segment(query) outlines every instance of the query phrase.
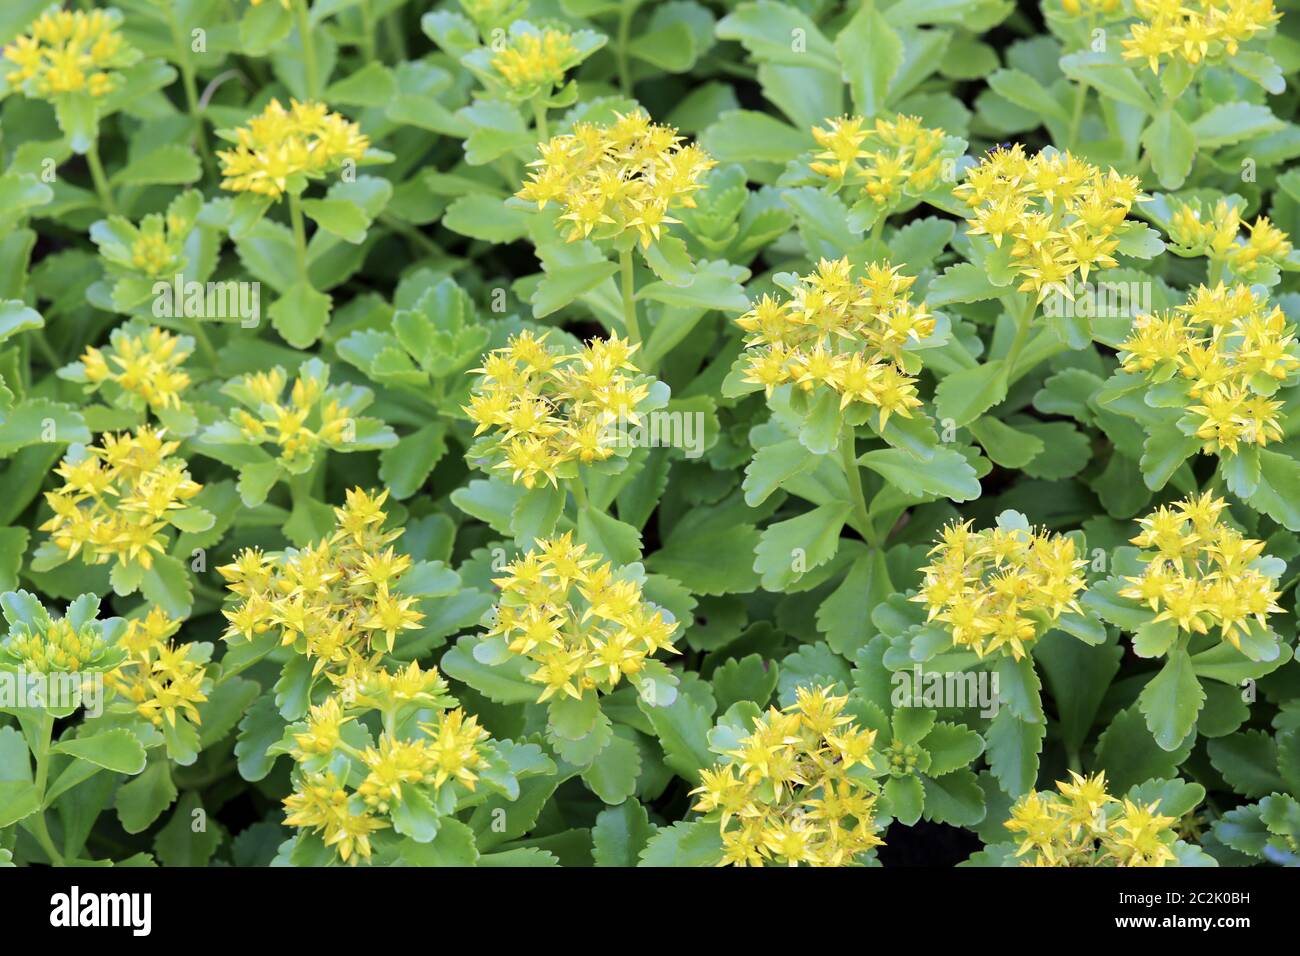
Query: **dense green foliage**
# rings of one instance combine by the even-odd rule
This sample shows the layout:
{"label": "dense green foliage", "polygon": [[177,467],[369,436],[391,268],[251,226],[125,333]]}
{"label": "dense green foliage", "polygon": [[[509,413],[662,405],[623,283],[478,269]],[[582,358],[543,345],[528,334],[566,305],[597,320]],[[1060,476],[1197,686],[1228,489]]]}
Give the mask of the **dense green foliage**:
{"label": "dense green foliage", "polygon": [[1300,853],[1300,666],[1293,658],[1300,551],[1300,169],[1300,19],[1293,0],[821,0],[121,0],[115,5],[8,0],[0,20],[0,558],[0,864],[557,865],[867,864],[1294,865]]}

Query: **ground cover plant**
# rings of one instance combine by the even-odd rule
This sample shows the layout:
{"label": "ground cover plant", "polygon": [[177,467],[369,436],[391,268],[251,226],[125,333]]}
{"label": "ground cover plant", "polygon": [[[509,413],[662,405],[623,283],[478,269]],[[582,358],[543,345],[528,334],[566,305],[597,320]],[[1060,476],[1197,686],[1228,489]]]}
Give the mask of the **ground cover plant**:
{"label": "ground cover plant", "polygon": [[563,866],[1287,866],[1300,860],[1300,665],[1294,659],[1300,551],[1300,168],[1300,10],[1274,0],[665,0],[120,0],[115,4],[10,0],[0,23],[0,865]]}

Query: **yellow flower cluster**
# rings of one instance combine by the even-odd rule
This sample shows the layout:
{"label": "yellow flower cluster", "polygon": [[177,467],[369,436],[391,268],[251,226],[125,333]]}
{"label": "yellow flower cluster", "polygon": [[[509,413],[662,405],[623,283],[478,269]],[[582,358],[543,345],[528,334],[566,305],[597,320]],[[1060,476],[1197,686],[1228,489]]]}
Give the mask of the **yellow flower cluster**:
{"label": "yellow flower cluster", "polygon": [[662,227],[678,221],[667,214],[675,206],[694,208],[693,194],[702,188],[701,176],[717,164],[696,145],[685,145],[675,129],[653,123],[645,112],[636,110],[608,125],[578,122],[571,133],[556,136],[538,146],[540,157],[528,164],[536,169],[516,195],[542,208],[554,200],[565,210],[559,219],[569,224],[568,242],[587,238],[614,239],[628,230],[636,230],[643,248],[660,238]]}
{"label": "yellow flower cluster", "polygon": [[1271,0],[1135,0],[1135,8],[1139,21],[1131,25],[1128,37],[1122,41],[1124,59],[1146,61],[1152,73],[1158,73],[1161,65],[1177,58],[1193,66],[1237,53],[1240,46],[1279,21],[1280,16]]}
{"label": "yellow flower cluster", "polygon": [[907,344],[921,341],[933,333],[936,322],[923,303],[912,303],[909,291],[916,279],[882,263],[868,263],[865,274],[855,279],[848,257],[835,261],[821,259],[815,272],[800,278],[788,301],[764,296],[753,309],[735,321],[746,331],[747,361],[745,382],[763,385],[769,395],[776,386],[792,383],[807,392],[824,385],[839,393],[841,409],[856,401],[879,408],[881,428],[894,413],[910,419],[911,409],[921,405],[914,378],[905,372],[901,356]]}
{"label": "yellow flower cluster", "polygon": [[228,621],[226,639],[242,634],[247,640],[269,631],[278,632],[280,643],[309,658],[315,675],[324,672],[335,683],[363,680],[375,670],[384,651],[391,652],[399,632],[419,628],[424,616],[416,607],[417,598],[401,594],[399,581],[412,564],[410,556],[396,553],[390,544],[401,537],[402,529],[385,531],[387,490],[375,496],[355,488],[347,492],[345,506],[335,509],[336,529],[331,536],[301,550],[270,556],[255,548],[243,549],[230,564],[217,568],[240,603],[223,612]]}
{"label": "yellow flower cluster", "polygon": [[542,685],[539,703],[560,692],[578,700],[589,690],[611,693],[623,678],[640,674],[656,651],[677,652],[672,643],[678,623],[644,598],[640,583],[618,572],[598,555],[587,555],[586,546],[574,544],[570,533],[537,541],[534,550],[504,568],[504,575],[493,582],[502,590],[488,637],[501,637],[511,653],[525,657],[537,665],[527,678]]}
{"label": "yellow flower cluster", "polygon": [[515,90],[553,87],[563,82],[565,73],[579,56],[570,34],[547,27],[539,33],[525,32],[512,35],[492,57],[491,66],[507,85]]}
{"label": "yellow flower cluster", "polygon": [[30,672],[45,675],[56,673],[76,673],[95,668],[111,651],[95,621],[76,628],[65,618],[51,618],[47,615],[37,618],[36,627],[31,629],[24,625],[15,626],[0,647],[6,657]]}
{"label": "yellow flower cluster", "polygon": [[[1198,199],[1175,201],[1169,231],[1171,242],[1185,255],[1205,255],[1212,260],[1225,263],[1236,275],[1249,280],[1260,265],[1278,266],[1293,250],[1289,235],[1264,216],[1260,216],[1252,223],[1242,221],[1238,205],[1221,198],[1207,215]],[[1249,235],[1242,239],[1240,232],[1243,226]]]}
{"label": "yellow flower cluster", "polygon": [[1113,13],[1121,7],[1121,0],[1061,0],[1061,6],[1066,13],[1073,15],[1078,15],[1085,12],[1090,16],[1097,14]]}
{"label": "yellow flower cluster", "polygon": [[133,434],[104,434],[100,446],[75,447],[54,472],[65,481],[62,487],[44,495],[54,515],[39,528],[50,533],[52,543],[70,558],[80,553],[87,564],[103,564],[114,558],[120,565],[136,564],[145,569],[152,568],[154,554],[164,552],[169,514],[182,508],[203,489],[191,478],[184,459],[172,456],[180,443],[164,440],[162,431],[144,425]]}
{"label": "yellow flower cluster", "polygon": [[294,177],[319,178],[339,167],[345,160],[360,161],[369,146],[369,140],[356,124],[318,102],[300,103],[292,99],[288,111],[274,98],[262,112],[225,137],[235,142],[235,148],[217,153],[222,162],[223,188],[238,192],[251,192],[279,200]]}
{"label": "yellow flower cluster", "polygon": [[110,687],[131,701],[139,714],[160,727],[164,721],[174,727],[179,713],[197,726],[200,722],[200,715],[196,705],[208,699],[204,688],[206,667],[191,657],[195,644],[173,645],[169,639],[180,629],[181,621],[170,617],[155,605],[144,618],[130,620],[120,643],[130,657],[105,677]]}
{"label": "yellow flower cluster", "polygon": [[1241,637],[1251,629],[1252,621],[1263,627],[1269,615],[1282,610],[1275,602],[1280,595],[1271,579],[1254,566],[1264,549],[1264,542],[1244,537],[1240,531],[1218,520],[1227,503],[1209,492],[1160,507],[1139,522],[1143,530],[1132,542],[1152,552],[1140,576],[1125,578],[1130,586],[1120,591],[1121,596],[1138,601],[1158,612],[1155,621],[1173,621],[1183,632],[1206,634],[1210,627],[1219,627],[1222,638],[1241,651]]}
{"label": "yellow flower cluster", "polygon": [[12,65],[8,73],[8,81],[16,86],[32,81],[31,90],[36,96],[49,97],[61,94],[86,92],[93,97],[102,97],[114,90],[121,78],[114,70],[133,64],[140,54],[127,44],[118,29],[122,18],[116,10],[71,11],[52,8],[33,22],[25,35],[18,36],[4,51],[5,58]]}
{"label": "yellow flower cluster", "polygon": [[1120,243],[1116,235],[1134,203],[1149,198],[1141,195],[1139,178],[1122,176],[1112,169],[1107,173],[1067,152],[1042,151],[1030,159],[1020,144],[990,152],[966,173],[966,180],[953,190],[971,209],[969,234],[987,235],[1000,250],[1005,240],[1011,239],[1010,265],[1023,280],[1020,291],[1035,291],[1040,301],[1052,290],[1073,299],[1070,279],[1077,271],[1085,282],[1091,269],[1117,266],[1113,253]]}
{"label": "yellow flower cluster", "polygon": [[283,800],[286,811],[285,825],[318,831],[327,847],[333,847],[344,862],[354,864],[359,859],[369,860],[372,850],[370,837],[372,833],[388,826],[387,822],[373,814],[342,785],[333,770],[306,772],[294,791]]}
{"label": "yellow flower cluster", "polygon": [[381,735],[377,746],[363,751],[363,761],[369,772],[357,789],[370,808],[385,814],[401,799],[401,785],[406,784],[440,787],[449,780],[455,780],[472,791],[478,778],[477,771],[487,764],[478,746],[489,736],[473,717],[459,708],[442,714],[436,722],[423,722],[420,727],[429,736],[411,741],[403,741],[386,734]]}
{"label": "yellow flower cluster", "polygon": [[190,376],[180,367],[193,350],[187,341],[157,327],[151,327],[146,330],[118,330],[113,333],[111,346],[106,350],[88,346],[81,359],[86,378],[95,388],[108,380],[125,391],[140,396],[153,410],[180,407],[182,392],[191,384]]}
{"label": "yellow flower cluster", "polygon": [[1121,801],[1107,793],[1104,772],[1088,778],[1070,770],[1072,782],[1057,781],[1057,793],[1032,791],[1016,801],[1004,826],[1021,840],[1016,857],[1028,856],[1021,866],[1074,867],[1159,867],[1177,861],[1171,845],[1175,842],[1174,818],[1158,814],[1159,803],[1139,804],[1127,799]]}
{"label": "yellow flower cluster", "polygon": [[500,459],[493,465],[530,489],[542,479],[556,485],[558,468],[569,463],[604,461],[614,454],[619,438],[610,432],[618,424],[639,425],[638,407],[649,395],[648,377],[636,375],[631,358],[638,346],[618,337],[591,340],[573,355],[548,346],[544,338],[525,331],[511,338],[506,347],[485,354],[473,396],[463,410],[476,425],[475,436],[492,429]]}
{"label": "yellow flower cluster", "polygon": [[762,866],[767,864],[841,866],[860,862],[857,856],[883,843],[874,816],[875,795],[872,791],[872,748],[877,733],[859,728],[844,711],[847,697],[833,695],[831,687],[812,689],[800,687],[794,704],[782,710],[774,707],[755,720],[753,731],[724,755],[729,760],[701,773],[701,786],[691,792],[699,797],[694,809],[705,814],[719,811],[723,850],[721,865]]}
{"label": "yellow flower cluster", "polygon": [[1279,415],[1283,403],[1270,397],[1278,385],[1300,367],[1294,329],[1279,306],[1271,305],[1244,283],[1226,286],[1221,283],[1215,287],[1200,286],[1193,291],[1187,303],[1172,310],[1137,316],[1127,339],[1119,345],[1122,367],[1129,372],[1147,372],[1153,380],[1163,380],[1176,373],[1188,382],[1188,396],[1198,402],[1187,410],[1199,418],[1196,433],[1208,455],[1223,451],[1236,454],[1241,444],[1262,446],[1281,439],[1283,433]]}
{"label": "yellow flower cluster", "polygon": [[250,373],[239,381],[243,390],[259,404],[256,413],[239,407],[230,415],[244,441],[255,444],[269,443],[277,446],[279,459],[291,470],[312,462],[320,446],[335,447],[346,443],[356,423],[353,412],[336,398],[326,396],[326,385],[323,378],[315,375],[300,375],[296,377],[286,398],[287,375],[278,365],[270,371]]}
{"label": "yellow flower cluster", "polygon": [[[311,708],[302,730],[294,733],[291,753],[299,768],[294,791],[285,800],[286,824],[319,832],[325,845],[334,848],[343,861],[352,863],[372,857],[371,833],[391,826],[387,818],[406,798],[404,791],[416,787],[437,792],[449,784],[459,784],[472,793],[488,759],[484,746],[491,738],[474,717],[465,713],[447,693],[447,685],[435,667],[424,671],[415,662],[395,673],[380,669],[365,678],[355,702],[348,706],[338,694]],[[344,741],[343,728],[369,710],[383,711],[386,726],[374,745],[359,749]],[[399,735],[390,727],[400,724],[396,716],[401,707],[416,707],[428,718],[417,722],[414,733]],[[342,771],[333,755],[342,753],[353,759],[345,767],[356,767],[357,782],[348,781],[355,771]]]}
{"label": "yellow flower cluster", "polygon": [[877,118],[872,124],[859,115],[828,120],[824,127],[813,127],[812,135],[821,148],[810,165],[812,171],[831,180],[836,187],[847,185],[879,205],[894,205],[904,194],[916,196],[935,186],[942,179],[944,158],[941,154],[946,136],[942,130],[924,127],[918,117],[899,114],[893,119]]}
{"label": "yellow flower cluster", "polygon": [[939,620],[951,634],[954,644],[974,650],[980,657],[999,651],[1020,660],[1040,634],[1065,611],[1081,612],[1077,597],[1087,584],[1081,570],[1088,562],[1078,557],[1073,538],[1020,528],[1001,527],[972,532],[970,522],[949,524],[943,531],[940,542],[930,551],[932,562],[922,570],[923,583],[919,593],[910,599],[928,607],[927,620]]}

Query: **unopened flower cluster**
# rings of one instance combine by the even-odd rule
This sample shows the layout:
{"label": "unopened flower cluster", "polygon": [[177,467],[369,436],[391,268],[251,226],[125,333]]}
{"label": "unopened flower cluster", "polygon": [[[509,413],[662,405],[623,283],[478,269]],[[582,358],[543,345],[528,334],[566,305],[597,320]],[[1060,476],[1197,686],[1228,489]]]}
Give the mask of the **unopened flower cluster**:
{"label": "unopened flower cluster", "polygon": [[360,161],[369,146],[369,140],[354,123],[320,103],[291,101],[287,110],[273,98],[262,113],[249,119],[246,124],[224,135],[236,144],[233,149],[217,152],[222,164],[223,188],[238,192],[250,192],[279,200],[295,176],[316,179],[340,167],[344,161]]}
{"label": "unopened flower cluster", "polygon": [[565,73],[578,61],[579,53],[569,33],[547,27],[537,32],[523,31],[512,34],[495,53],[490,61],[493,69],[512,91],[521,92],[546,90],[563,82]]}
{"label": "unopened flower cluster", "polygon": [[1157,612],[1156,621],[1173,621],[1181,631],[1202,635],[1217,626],[1223,639],[1242,650],[1241,639],[1256,626],[1265,626],[1268,615],[1279,612],[1274,581],[1256,566],[1264,548],[1264,542],[1248,538],[1219,518],[1228,504],[1208,492],[1161,507],[1138,521],[1143,531],[1131,541],[1147,551],[1147,562],[1140,576],[1125,578],[1130,586],[1120,591],[1121,596],[1140,602]]}
{"label": "unopened flower cluster", "polygon": [[[1221,262],[1240,280],[1250,282],[1265,279],[1268,268],[1277,269],[1291,254],[1293,246],[1287,233],[1278,227],[1266,216],[1259,216],[1253,223],[1243,222],[1239,204],[1225,199],[1219,199],[1211,209],[1194,198],[1174,202],[1168,235],[1176,251],[1183,256],[1207,256],[1212,262]],[[1247,233],[1243,238],[1240,234],[1243,226]]]}
{"label": "unopened flower cluster", "polygon": [[374,496],[356,488],[347,492],[345,506],[335,509],[336,529],[332,535],[303,549],[272,556],[252,547],[239,553],[231,564],[218,568],[230,591],[241,600],[232,608],[222,611],[228,621],[226,639],[239,635],[250,640],[266,631],[276,632],[282,645],[308,657],[314,674],[325,673],[332,681],[356,680],[374,671],[384,652],[391,652],[398,633],[419,627],[424,615],[416,608],[417,599],[399,592],[402,577],[411,566],[410,556],[397,553],[391,545],[402,535],[401,529],[385,531],[387,490]]}
{"label": "unopened flower cluster", "polygon": [[[289,387],[286,372],[278,366],[266,372],[255,372],[227,384],[222,391],[249,406],[232,410],[230,419],[242,441],[254,445],[269,444],[275,446],[278,459],[291,471],[298,472],[310,467],[321,447],[336,449],[346,446],[355,434],[357,409],[346,400],[348,396],[356,397],[358,391],[333,389],[327,386],[328,368],[318,360],[309,360]],[[213,432],[214,439],[226,438],[224,428]]]}
{"label": "unopened flower cluster", "polygon": [[1124,59],[1146,62],[1153,73],[1158,73],[1162,66],[1179,59],[1192,66],[1237,54],[1241,45],[1272,27],[1280,18],[1272,0],[1143,0],[1135,0],[1135,8],[1139,21],[1131,25],[1128,37],[1122,41]]}
{"label": "unopened flower cluster", "polygon": [[493,582],[502,590],[488,637],[502,637],[508,650],[537,664],[527,678],[542,685],[539,702],[560,694],[579,700],[591,689],[607,693],[615,689],[624,677],[633,678],[644,670],[649,659],[660,650],[674,653],[673,640],[678,624],[671,616],[645,599],[639,582],[619,572],[599,555],[589,554],[585,545],[574,544],[569,533],[538,541],[531,552],[504,567],[504,575]]}
{"label": "unopened flower cluster", "polygon": [[1077,599],[1086,584],[1082,571],[1088,562],[1078,557],[1073,538],[1014,527],[971,531],[971,522],[952,523],[943,530],[940,542],[930,551],[931,563],[921,570],[924,578],[919,593],[910,599],[927,607],[927,620],[941,622],[955,645],[973,650],[981,657],[991,653],[1009,655],[1019,661],[1050,624],[1066,611],[1081,612]]}
{"label": "unopened flower cluster", "polygon": [[122,217],[113,217],[92,227],[92,236],[113,265],[152,279],[171,279],[182,270],[187,260],[184,245],[197,224],[203,201],[202,193],[188,189],[170,203],[165,212],[150,213],[141,218],[137,227]]}
{"label": "unopened flower cluster", "polygon": [[822,259],[813,273],[800,277],[788,300],[765,296],[750,311],[735,321],[746,331],[747,360],[745,381],[763,385],[769,394],[778,385],[793,384],[807,392],[825,386],[839,393],[841,409],[856,401],[878,408],[882,428],[892,413],[911,418],[911,409],[920,406],[915,379],[903,369],[903,349],[932,335],[936,322],[923,303],[913,303],[909,291],[916,279],[882,263],[868,263],[864,275],[855,278],[848,257],[835,261]]}
{"label": "unopened flower cluster", "polygon": [[62,94],[85,93],[97,98],[102,97],[116,89],[122,79],[117,71],[134,63],[140,58],[139,52],[127,44],[119,30],[122,17],[116,10],[71,11],[52,8],[36,19],[26,34],[18,36],[4,50],[8,83],[22,87],[30,95],[48,99]]}
{"label": "unopened flower cluster", "polygon": [[1273,397],[1277,387],[1300,367],[1300,355],[1293,330],[1282,310],[1243,284],[1227,286],[1221,283],[1214,287],[1198,286],[1185,304],[1164,312],[1137,316],[1128,339],[1119,345],[1124,370],[1147,373],[1156,382],[1176,373],[1187,383],[1188,411],[1197,418],[1195,435],[1203,441],[1206,454],[1237,453],[1242,444],[1263,446],[1282,438],[1280,413],[1284,403]]}
{"label": "unopened flower cluster", "polygon": [[495,29],[502,29],[512,24],[527,12],[528,0],[459,0],[460,7],[478,28],[481,34],[486,37]]}
{"label": "unopened flower cluster", "polygon": [[606,339],[594,338],[574,354],[547,345],[545,338],[525,331],[511,338],[506,346],[484,355],[474,393],[464,411],[475,424],[475,435],[492,432],[485,453],[496,468],[527,488],[546,482],[556,485],[558,470],[569,463],[602,462],[615,454],[619,439],[612,429],[619,424],[637,426],[641,420],[638,408],[649,397],[650,377],[638,375],[632,357],[638,347],[617,336]]}
{"label": "unopened flower cluster", "polygon": [[724,755],[728,760],[701,772],[701,786],[691,792],[699,798],[693,809],[703,813],[719,812],[723,851],[721,865],[743,866],[784,865],[844,866],[862,862],[861,855],[882,843],[875,818],[871,752],[876,732],[859,728],[845,711],[847,697],[834,695],[831,687],[813,688],[800,687],[794,704],[782,710],[774,707],[755,720],[753,731]]}
{"label": "unopened flower cluster", "polygon": [[1016,801],[1004,826],[1021,840],[1016,852],[1023,866],[1056,867],[1159,867],[1176,862],[1174,817],[1160,815],[1158,803],[1140,804],[1127,798],[1121,801],[1107,792],[1104,772],[1088,778],[1070,770],[1071,782],[1057,781],[1058,793],[1031,791]]}
{"label": "unopened flower cluster", "polygon": [[815,153],[810,167],[812,171],[829,179],[837,187],[848,187],[879,206],[894,205],[905,195],[920,195],[938,184],[943,177],[945,136],[942,130],[925,127],[918,117],[899,114],[891,120],[880,116],[872,123],[859,116],[829,119],[823,127],[813,127],[812,134],[821,150]]}
{"label": "unopened flower cluster", "polygon": [[1139,178],[1121,176],[1112,168],[1108,173],[1068,153],[1048,149],[1029,158],[1020,144],[990,152],[966,173],[966,179],[953,192],[971,207],[969,234],[988,236],[999,250],[1010,241],[1010,265],[1023,281],[1018,290],[1036,292],[1040,301],[1052,290],[1073,299],[1070,278],[1077,272],[1084,282],[1090,270],[1117,266],[1113,253],[1120,243],[1116,234],[1134,203],[1142,199]]}
{"label": "unopened flower cluster", "polygon": [[155,555],[164,552],[166,540],[164,533],[172,513],[181,509],[203,489],[191,477],[184,459],[173,456],[180,443],[164,440],[163,431],[144,425],[133,433],[104,434],[99,445],[73,447],[54,472],[64,481],[63,486],[44,495],[54,515],[39,527],[49,532],[52,543],[70,559],[80,553],[87,564],[102,564],[114,560],[119,564],[151,569]]}
{"label": "unopened flower cluster", "polygon": [[73,603],[65,617],[53,617],[35,596],[26,591],[6,592],[2,597],[4,616],[11,626],[0,645],[0,662],[17,666],[33,674],[73,674],[110,671],[122,661],[124,653],[116,644],[117,628],[106,634],[105,623],[94,619],[100,603],[92,595],[83,595]]}
{"label": "unopened flower cluster", "polygon": [[[296,763],[293,792],[285,799],[286,825],[315,831],[343,862],[368,861],[372,855],[371,834],[391,826],[390,816],[419,787],[421,804],[447,805],[440,792],[451,785],[472,792],[489,760],[485,745],[490,737],[473,716],[466,714],[449,694],[447,684],[435,667],[423,670],[414,662],[402,669],[371,671],[350,689],[350,699],[336,693],[311,708],[307,718],[292,735],[290,753]],[[358,746],[347,741],[344,728],[374,710],[382,713],[384,728],[373,745]],[[417,711],[421,718],[413,723],[406,718]]]}
{"label": "unopened flower cluster", "polygon": [[559,221],[567,224],[569,242],[587,238],[611,239],[635,229],[643,248],[660,238],[663,227],[678,221],[667,214],[674,207],[694,208],[693,194],[702,188],[701,176],[716,164],[696,144],[685,145],[675,129],[653,123],[645,112],[636,110],[607,125],[578,122],[571,133],[556,136],[538,146],[540,157],[529,164],[535,170],[516,195],[542,208],[555,201],[564,209]]}
{"label": "unopened flower cluster", "polygon": [[197,648],[193,643],[175,644],[170,640],[181,627],[181,621],[170,617],[155,605],[144,617],[130,620],[119,644],[130,655],[117,669],[106,676],[108,684],[131,703],[137,712],[156,726],[175,726],[179,716],[198,726],[201,720],[197,705],[207,700],[206,687],[206,667],[198,660]]}
{"label": "unopened flower cluster", "polygon": [[81,372],[91,387],[96,389],[109,381],[127,393],[139,396],[153,411],[180,407],[182,394],[192,381],[182,366],[193,350],[192,340],[187,337],[179,337],[158,327],[134,328],[123,326],[111,332],[109,348],[87,347],[81,358]]}

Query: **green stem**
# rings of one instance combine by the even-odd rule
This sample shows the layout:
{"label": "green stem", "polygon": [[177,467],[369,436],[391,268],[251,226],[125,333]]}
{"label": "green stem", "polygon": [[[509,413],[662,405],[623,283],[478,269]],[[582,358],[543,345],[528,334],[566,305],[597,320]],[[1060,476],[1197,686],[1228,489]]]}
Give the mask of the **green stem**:
{"label": "green stem", "polygon": [[295,252],[298,275],[301,280],[309,284],[307,261],[307,244],[300,197],[290,192],[289,197],[290,216],[295,245]]}
{"label": "green stem", "polygon": [[48,764],[49,752],[52,740],[53,717],[47,710],[42,712],[37,737],[37,750],[34,755],[36,764],[35,785],[38,793],[43,801],[48,775]]}
{"label": "green stem", "polygon": [[199,318],[194,316],[188,316],[187,327],[194,337],[200,352],[208,363],[215,369],[218,363],[217,353]]}
{"label": "green stem", "polygon": [[1012,343],[1004,360],[1004,370],[1009,383],[1014,375],[1016,364],[1028,339],[1034,313],[1036,310],[1034,301],[1027,294],[1021,299],[1019,307],[1014,310],[1014,317],[1016,324],[1016,331]]}
{"label": "green stem", "polygon": [[[221,674],[214,680],[214,685],[218,686],[265,659],[266,653],[254,657],[242,659],[237,665],[226,665],[223,657]],[[223,602],[219,602],[218,607],[220,607]]]}
{"label": "green stem", "polygon": [[318,100],[320,95],[315,46],[311,31],[308,0],[294,0],[294,5],[303,53],[306,92],[308,100]]}
{"label": "green stem", "polygon": [[189,776],[180,771],[176,771],[175,782],[180,788],[186,790],[202,790],[216,783],[237,770],[238,762],[233,760],[218,765],[205,773]]}
{"label": "green stem", "polygon": [[206,130],[197,87],[196,72],[184,39],[184,35],[172,6],[168,5],[166,9],[174,46],[174,55],[182,76],[182,82],[188,109],[194,124],[196,144],[206,175],[215,176],[213,161],[206,138]]}
{"label": "green stem", "polygon": [[385,17],[384,24],[386,36],[392,48],[393,60],[401,62],[407,59],[406,43],[400,19],[400,12],[395,12]]}
{"label": "green stem", "polygon": [[720,61],[712,65],[714,69],[721,73],[753,81],[756,80],[757,72],[755,68],[746,65],[724,61]]}
{"label": "green stem", "polygon": [[628,49],[630,38],[632,19],[638,5],[637,0],[623,0],[620,6],[617,33],[616,55],[620,90],[626,96],[632,96],[632,86],[630,64]]}
{"label": "green stem", "polygon": [[1279,594],[1284,594],[1299,582],[1300,584],[1300,573],[1298,573],[1278,587]]}
{"label": "green stem", "polygon": [[1075,99],[1067,141],[1067,147],[1071,153],[1077,152],[1077,145],[1084,109],[1086,102],[1088,86],[1080,81],[1076,86]]}
{"label": "green stem", "polygon": [[1069,350],[1069,345],[1054,338],[1049,342],[1044,343],[1041,337],[1033,340],[1032,349],[1027,348],[1018,363],[1016,370],[1007,376],[1007,384],[1009,388],[1025,377],[1043,362],[1057,355]]}
{"label": "green stem", "polygon": [[630,341],[634,344],[641,343],[641,337],[636,312],[634,281],[633,256],[631,248],[620,251],[621,290],[625,333]]}
{"label": "green stem", "polygon": [[91,143],[90,147],[85,155],[97,195],[104,210],[109,215],[117,215],[117,208],[110,187],[101,162],[98,150],[98,141],[96,140]]}
{"label": "green stem", "polygon": [[37,792],[38,805],[42,808],[32,817],[31,832],[54,866],[63,866],[63,858],[56,848],[50,835],[45,817],[44,803],[49,770],[49,760],[53,726],[53,716],[47,711],[43,711],[40,720],[37,743],[37,749],[34,754],[36,768],[34,781]]}
{"label": "green stem", "polygon": [[361,49],[364,62],[369,63],[376,59],[376,36],[374,15],[370,0],[363,0],[359,7],[362,20],[362,28]]}
{"label": "green stem", "polygon": [[877,243],[883,241],[883,233],[886,224],[887,214],[883,208],[872,228],[871,239]]}
{"label": "green stem", "polygon": [[16,347],[18,351],[18,379],[16,383],[19,387],[19,396],[24,394],[31,388],[31,383],[35,377],[33,368],[34,360],[32,345],[24,335],[16,340]]}
{"label": "green stem", "polygon": [[289,476],[290,497],[294,510],[312,498],[312,489],[315,470],[310,468],[308,471],[298,474],[293,474]]}
{"label": "green stem", "polygon": [[585,487],[580,476],[568,480],[568,489],[572,494],[574,498],[576,509],[579,514],[589,508],[589,502]]}
{"label": "green stem", "polygon": [[359,761],[364,762],[365,758],[363,753],[355,747],[341,740],[339,740],[336,745],[337,749]]}
{"label": "green stem", "polygon": [[549,139],[547,113],[546,107],[542,96],[538,96],[532,100],[532,106],[535,123],[535,129],[539,142],[544,142]]}
{"label": "green stem", "polygon": [[51,345],[43,329],[36,329],[33,334],[32,339],[42,356],[53,370],[61,368],[63,364]]}
{"label": "green stem", "polygon": [[49,832],[44,811],[42,810],[33,815],[32,820],[31,832],[54,866],[64,866],[64,861],[62,856],[57,849]]}
{"label": "green stem", "polygon": [[211,585],[205,583],[196,577],[193,581],[193,588],[195,596],[204,598],[213,602],[219,606],[223,604],[226,596],[225,592]]}
{"label": "green stem", "polygon": [[1087,101],[1089,86],[1085,81],[1075,81],[1075,96],[1068,133],[1067,148],[1072,153],[1077,150],[1082,121]]}
{"label": "green stem", "polygon": [[882,543],[868,512],[861,481],[861,472],[857,461],[856,448],[856,434],[853,426],[846,421],[842,427],[842,431],[839,443],[840,463],[848,486],[852,508],[860,531],[872,547],[879,547]]}
{"label": "green stem", "polygon": [[432,240],[410,224],[403,221],[386,212],[379,215],[378,220],[381,224],[401,235],[429,255],[437,257],[444,254],[443,250]]}

